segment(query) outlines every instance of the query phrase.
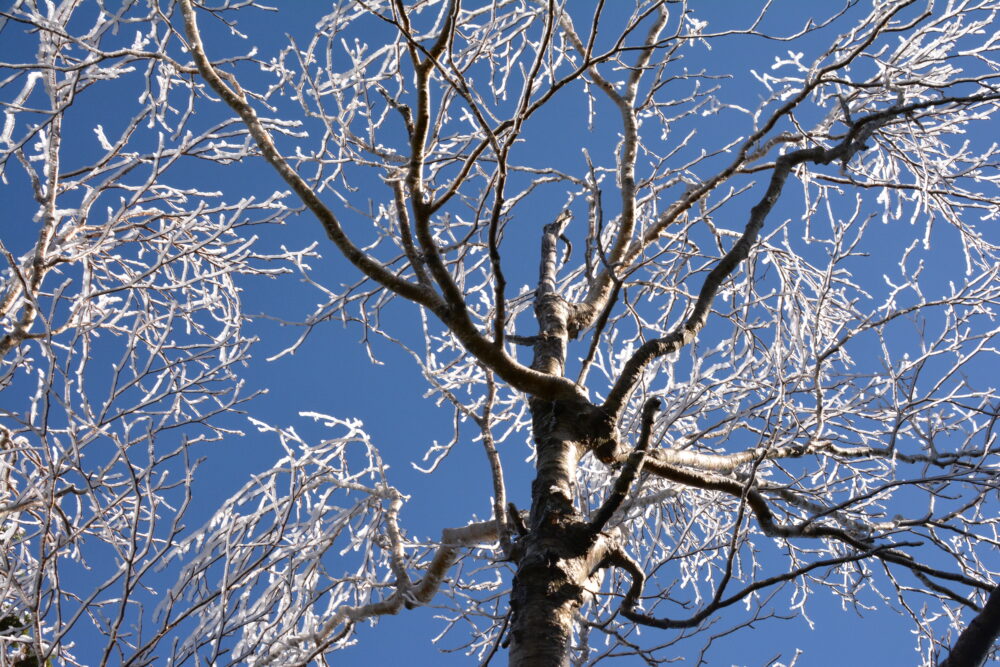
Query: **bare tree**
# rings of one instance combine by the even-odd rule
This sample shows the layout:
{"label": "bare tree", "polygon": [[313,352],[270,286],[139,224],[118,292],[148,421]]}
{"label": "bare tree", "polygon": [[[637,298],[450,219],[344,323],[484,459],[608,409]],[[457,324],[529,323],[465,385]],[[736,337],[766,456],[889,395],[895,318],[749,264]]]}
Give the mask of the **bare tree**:
{"label": "bare tree", "polygon": [[[432,603],[443,610],[452,643],[485,664],[506,649],[511,665],[584,665],[628,654],[654,665],[684,657],[701,664],[714,644],[762,619],[804,614],[818,594],[879,618],[898,612],[912,620],[918,661],[968,665],[992,655],[997,629],[997,416],[1000,176],[994,131],[1000,97],[998,0],[852,0],[842,3],[727,3],[730,15],[684,1],[362,0],[334,2],[315,26],[275,47],[286,12],[239,0],[125,2],[16,0],[0,16],[3,123],[0,152],[6,199],[34,197],[35,221],[9,220],[36,235],[25,253],[4,230],[0,368],[1,664],[80,663],[79,649],[100,646],[100,663],[321,664],[354,641],[356,624]],[[356,420],[303,413],[328,434],[317,439],[254,417],[250,425],[280,442],[286,455],[209,515],[194,511],[198,461],[220,439],[241,437],[239,413],[254,411],[256,390],[292,391],[278,376],[255,388],[243,369],[263,354],[245,289],[263,276],[320,296],[314,313],[266,313],[302,330],[279,344],[288,355],[337,319],[361,330],[366,348],[397,344],[410,355],[440,409],[454,412],[454,435],[430,447],[421,463],[431,475],[456,448],[480,447],[493,482],[476,501],[493,514],[424,541],[405,527],[407,497],[392,481],[385,459],[410,456],[375,444]],[[530,508],[508,503],[504,474],[524,455],[524,439],[534,448]],[[293,215],[318,221],[329,240],[294,248]],[[353,265],[348,283],[320,255],[341,255]],[[796,20],[802,5],[827,14]]]}

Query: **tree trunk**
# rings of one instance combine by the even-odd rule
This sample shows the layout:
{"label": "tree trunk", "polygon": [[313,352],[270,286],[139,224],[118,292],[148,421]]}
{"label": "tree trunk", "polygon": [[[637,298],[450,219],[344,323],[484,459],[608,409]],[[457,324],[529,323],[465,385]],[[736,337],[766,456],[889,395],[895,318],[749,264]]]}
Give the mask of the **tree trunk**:
{"label": "tree trunk", "polygon": [[575,564],[590,546],[578,535],[583,524],[573,504],[573,483],[577,459],[575,443],[560,423],[565,417],[557,404],[538,401],[532,403],[534,437],[537,449],[537,474],[532,486],[532,504],[528,526],[529,532],[519,543],[517,573],[513,583],[511,602],[513,612],[509,660],[512,667],[554,667],[568,664],[574,614],[583,602],[583,583],[580,570]]}
{"label": "tree trunk", "polygon": [[569,664],[571,640],[575,614],[597,584],[598,570],[606,550],[606,537],[594,533],[573,503],[573,489],[577,462],[603,424],[594,420],[595,408],[587,403],[562,401],[532,401],[533,431],[537,449],[537,474],[532,486],[532,503],[527,534],[518,543],[514,554],[518,567],[511,596],[512,618],[510,637],[509,664],[513,667],[560,667]]}
{"label": "tree trunk", "polygon": [[[575,614],[599,580],[599,567],[608,549],[608,538],[593,530],[574,504],[574,489],[577,463],[582,455],[615,441],[613,422],[602,410],[582,398],[554,400],[533,398],[529,401],[537,459],[527,531],[514,546],[510,557],[518,565],[511,596],[512,618],[509,639],[509,664],[515,667],[561,667],[568,664]],[[544,227],[539,275],[534,307],[539,333],[534,344],[532,369],[553,376],[563,377],[569,332],[567,324],[571,313],[571,306],[556,290],[557,240],[570,216],[565,213]]]}

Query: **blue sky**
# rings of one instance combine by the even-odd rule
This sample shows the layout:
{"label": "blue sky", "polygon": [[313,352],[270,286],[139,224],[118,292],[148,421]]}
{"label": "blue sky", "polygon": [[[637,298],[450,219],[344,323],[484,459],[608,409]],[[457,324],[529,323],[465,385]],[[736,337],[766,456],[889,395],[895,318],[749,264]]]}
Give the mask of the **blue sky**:
{"label": "blue sky", "polygon": [[[403,521],[410,534],[435,538],[443,528],[490,517],[489,468],[469,424],[459,427],[466,441],[454,448],[435,475],[424,475],[411,466],[434,441],[448,441],[453,427],[451,413],[424,396],[426,384],[408,354],[385,342],[376,342],[372,350],[380,363],[371,363],[358,326],[329,323],[317,328],[296,352],[271,362],[263,361],[292,343],[300,332],[260,318],[252,326],[259,338],[253,363],[241,372],[251,389],[270,389],[247,407],[253,416],[276,426],[295,425],[299,432],[319,437],[323,430],[296,416],[303,411],[360,418],[390,465],[392,482],[411,498],[404,510]],[[712,650],[708,664],[762,665],[779,656],[787,665],[794,645],[809,647],[797,665],[913,664],[910,627],[896,614],[874,614],[862,620],[822,593],[813,597],[808,609],[815,626],[811,630],[803,619],[765,622]],[[436,647],[429,642],[443,627],[433,606],[380,619],[376,627],[358,629],[358,645],[333,656],[335,664],[469,665],[466,655],[438,653],[456,644],[449,635]],[[204,448],[195,506],[186,523],[194,527],[253,474],[266,470],[281,453],[273,437],[248,429],[242,416],[231,416],[225,422],[241,426],[248,434]],[[539,165],[580,165],[580,134],[596,154],[613,150],[615,125],[599,124],[588,134],[580,110],[555,106],[551,114],[541,114],[528,125],[519,159]],[[733,74],[723,85],[723,100],[753,109],[766,91],[748,72],[767,70],[776,56],[787,56],[787,44],[759,39],[723,39],[695,65]],[[284,43],[284,34],[308,35],[327,2],[283,2],[278,13],[243,11],[239,26],[264,57]],[[299,320],[309,314],[321,296],[310,286],[286,277],[279,280],[252,278],[244,283],[246,311]],[[304,247],[317,240],[322,259],[310,262],[328,284],[354,282],[357,274],[326,240],[318,223],[302,214],[280,229],[260,228],[263,245]],[[19,256],[32,244],[35,207],[19,169],[10,169],[2,193],[7,221],[0,230],[5,246]],[[250,161],[223,169],[193,166],[183,175],[195,184],[211,178],[212,186],[235,197],[244,192],[268,193],[285,187],[263,163]],[[91,128],[98,122],[110,127],[125,121],[107,91],[76,100],[65,153],[87,155],[95,149]],[[526,224],[509,230],[505,267],[512,290],[531,281],[537,266],[537,225]],[[509,498],[520,507],[527,507],[532,469],[526,433],[502,444]],[[694,14],[709,20],[712,29],[745,24],[755,3],[720,0],[693,3]],[[718,135],[726,139],[749,130],[739,129],[746,116],[726,111],[697,119],[704,138],[693,147],[699,149]],[[778,31],[804,23],[815,4],[785,0],[761,29]],[[388,329],[407,341],[413,340],[416,307],[397,303],[387,313]],[[246,50],[246,46],[216,26],[205,28],[208,52],[218,57]],[[0,61],[22,60],[33,41],[29,35],[22,43],[8,25],[0,43]],[[807,63],[825,47],[832,32],[822,31],[793,47],[805,51]],[[537,197],[539,221],[550,220],[567,202],[560,196]],[[788,188],[785,207],[775,217],[795,216],[801,199],[795,187]],[[119,92],[124,109],[135,94],[124,81]],[[885,244],[902,243],[906,236],[885,231]],[[741,617],[739,604],[722,617],[731,624]],[[774,603],[780,613],[789,592],[779,593]],[[381,25],[370,34],[358,34],[359,39],[376,41]],[[719,222],[736,230],[743,219]],[[742,201],[755,202],[759,186]],[[222,115],[227,111],[217,104],[210,113]],[[658,630],[644,629],[643,637],[655,636]],[[89,655],[83,639],[78,654]]]}

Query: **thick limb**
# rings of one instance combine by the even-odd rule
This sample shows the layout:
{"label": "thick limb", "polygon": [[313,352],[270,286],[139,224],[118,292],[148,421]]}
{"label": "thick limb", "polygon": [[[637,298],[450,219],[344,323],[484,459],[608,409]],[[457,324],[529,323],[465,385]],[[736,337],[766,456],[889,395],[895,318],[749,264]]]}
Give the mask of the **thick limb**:
{"label": "thick limb", "polygon": [[960,667],[982,665],[992,650],[1000,633],[1000,586],[992,590],[986,604],[981,611],[962,632],[946,659],[939,663],[939,667]]}

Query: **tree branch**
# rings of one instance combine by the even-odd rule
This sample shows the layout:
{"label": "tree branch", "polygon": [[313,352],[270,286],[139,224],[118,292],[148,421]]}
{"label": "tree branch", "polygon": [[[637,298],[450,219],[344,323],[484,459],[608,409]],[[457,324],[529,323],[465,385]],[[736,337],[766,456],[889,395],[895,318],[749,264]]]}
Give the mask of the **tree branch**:
{"label": "tree branch", "polygon": [[234,77],[226,75],[233,88],[222,80],[223,74],[216,70],[206,55],[191,0],[181,0],[180,4],[190,49],[200,74],[216,92],[241,118],[264,157],[299,197],[321,223],[328,236],[348,260],[365,275],[397,294],[433,310],[441,304],[438,296],[422,286],[411,283],[391,273],[381,263],[367,255],[348,238],[336,217],[333,213],[279,152],[270,134],[260,121]]}
{"label": "tree branch", "polygon": [[558,239],[571,217],[570,211],[563,211],[553,222],[546,224],[543,230],[538,284],[535,291],[534,308],[539,331],[534,347],[533,369],[554,376],[561,376],[564,369],[568,337],[567,326],[569,311],[568,305],[557,289],[557,245]]}
{"label": "tree branch", "polygon": [[802,89],[780,107],[754,132],[744,141],[732,162],[720,172],[687,191],[663,213],[654,225],[647,229],[640,242],[633,244],[623,259],[623,264],[628,266],[644,248],[654,241],[697,202],[717,188],[751,159],[757,158],[755,149],[783,118],[790,115],[818,86],[827,81],[828,74],[848,65],[864,51],[878,36],[895,15],[916,0],[907,0],[893,7],[875,21],[870,33],[854,48],[840,59],[819,69],[813,77],[803,85]]}
{"label": "tree branch", "polygon": [[939,663],[939,667],[968,667],[982,665],[989,656],[1000,634],[1000,586],[993,589],[989,596],[986,604],[981,611],[962,632],[946,659]]}
{"label": "tree branch", "polygon": [[634,610],[642,589],[636,591],[638,579],[634,576],[634,570],[627,566],[608,561],[612,564],[623,568],[632,576],[633,582],[622,604],[621,612],[624,617],[639,624],[662,629],[678,629],[695,627],[715,612],[742,600],[749,595],[761,589],[795,579],[815,569],[826,567],[834,567],[847,563],[855,562],[871,557],[888,548],[884,545],[847,556],[817,561],[784,573],[753,582],[736,593],[725,599],[715,599],[689,618],[683,619],[658,618]]}
{"label": "tree branch", "polygon": [[300,646],[307,644],[317,647],[309,653],[314,656],[332,643],[331,637],[334,630],[344,624],[351,625],[363,619],[384,615],[394,615],[404,608],[411,608],[429,603],[437,592],[448,571],[457,560],[460,549],[496,539],[498,527],[496,520],[469,524],[459,528],[443,529],[441,542],[421,581],[404,591],[398,590],[384,600],[355,607],[345,605],[337,609],[318,631],[310,634],[291,637],[283,643],[273,647],[267,656],[263,656],[262,665],[274,664],[277,660],[287,658],[283,655],[286,650],[300,650]]}
{"label": "tree branch", "polygon": [[801,164],[810,163],[821,165],[837,161],[846,163],[858,152],[867,148],[866,142],[878,128],[894,118],[924,108],[949,104],[971,104],[1000,99],[1000,93],[946,98],[893,107],[866,116],[854,122],[842,140],[830,149],[818,146],[796,150],[781,156],[776,160],[768,187],[762,199],[752,208],[748,222],[740,238],[710,272],[703,284],[691,313],[682,325],[666,336],[648,341],[641,346],[626,363],[621,374],[608,395],[603,407],[611,414],[618,415],[624,406],[626,398],[639,380],[645,367],[657,358],[674,353],[694,340],[706,323],[714,298],[722,284],[749,255],[767,216],[774,207],[793,168]]}
{"label": "tree branch", "polygon": [[627,460],[619,476],[607,497],[591,520],[589,529],[594,533],[601,532],[626,498],[635,479],[641,471],[651,436],[655,413],[661,409],[662,403],[659,398],[651,397],[646,402],[642,410],[640,435],[636,447]]}
{"label": "tree branch", "polygon": [[[262,124],[233,77],[226,75],[235,89],[225,83],[206,55],[190,0],[181,0],[181,7],[192,54],[200,74],[228,105],[240,116],[265,158],[314,214],[343,255],[365,275],[395,293],[425,307],[436,315],[467,350],[517,390],[545,399],[582,398],[582,392],[573,382],[563,377],[541,373],[520,364],[480,334],[470,318],[462,295],[445,267],[429,229],[429,205],[422,201],[422,187],[417,166],[421,163],[422,148],[427,132],[427,80],[432,61],[426,60],[418,66],[419,93],[421,101],[414,127],[412,166],[407,179],[414,211],[416,235],[431,274],[442,289],[444,298],[431,290],[398,277],[358,248],[345,234],[338,220],[313,190],[279,153],[269,133]],[[439,39],[430,52],[435,57],[444,48],[445,40]]]}
{"label": "tree branch", "polygon": [[[816,524],[811,520],[807,520],[798,525],[783,525],[777,522],[764,496],[755,488],[749,488],[737,481],[709,473],[690,471],[647,459],[645,469],[666,479],[705,490],[721,491],[739,499],[745,499],[765,535],[787,539],[803,537],[835,539],[859,551],[864,551],[874,548],[867,539],[857,537],[842,529],[826,525]],[[943,571],[916,562],[908,555],[895,549],[898,545],[885,545],[879,548],[879,557],[886,561],[908,568],[914,572],[960,583],[983,590],[993,590],[993,585],[966,575]]]}

